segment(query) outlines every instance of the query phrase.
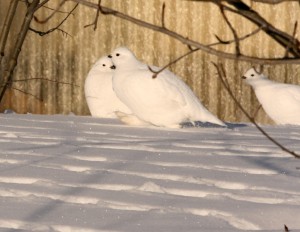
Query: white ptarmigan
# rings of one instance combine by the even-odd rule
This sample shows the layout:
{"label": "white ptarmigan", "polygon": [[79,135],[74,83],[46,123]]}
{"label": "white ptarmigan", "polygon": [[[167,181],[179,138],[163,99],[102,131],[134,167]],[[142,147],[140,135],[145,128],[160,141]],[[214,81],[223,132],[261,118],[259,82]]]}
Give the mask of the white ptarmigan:
{"label": "white ptarmigan", "polygon": [[257,72],[253,67],[246,72],[242,78],[246,80],[247,83],[252,86],[258,100],[261,104],[266,113],[278,124],[289,124],[300,125],[300,86],[296,85],[281,83],[270,80],[264,75]]}
{"label": "white ptarmigan", "polygon": [[112,118],[116,118],[115,112],[118,111],[130,114],[131,112],[127,106],[119,100],[112,88],[112,81],[113,69],[114,67],[111,59],[105,56],[96,61],[96,62],[92,67],[88,74],[86,79],[84,88],[86,100],[90,111],[91,115],[95,117]]}
{"label": "white ptarmigan", "polygon": [[[156,126],[175,128],[181,127],[181,123],[198,121],[207,122],[224,126],[225,124],[205,108],[196,97],[193,92],[178,76],[167,70],[160,73],[156,78],[152,78],[153,74],[149,69],[147,65],[139,61],[131,51],[125,47],[120,47],[113,51],[110,56],[116,68],[113,77],[113,88],[120,100],[129,107],[133,114],[142,120]],[[127,121],[127,124],[132,124],[129,116],[126,120],[126,115],[123,115],[122,121]],[[159,68],[151,66],[152,69],[159,70]]]}

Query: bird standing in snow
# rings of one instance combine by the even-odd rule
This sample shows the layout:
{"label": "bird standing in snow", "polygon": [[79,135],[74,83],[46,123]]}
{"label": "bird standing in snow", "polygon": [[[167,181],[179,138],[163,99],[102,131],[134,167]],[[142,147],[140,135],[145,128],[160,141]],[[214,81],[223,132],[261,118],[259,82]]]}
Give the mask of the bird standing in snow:
{"label": "bird standing in snow", "polygon": [[131,112],[128,107],[121,102],[116,95],[112,88],[112,80],[113,70],[116,66],[113,66],[112,60],[106,56],[99,59],[93,66],[89,72],[86,79],[84,88],[86,100],[90,111],[91,115],[95,117],[112,118],[116,118],[115,111],[120,111],[125,113],[129,113]]}
{"label": "bird standing in snow", "polygon": [[286,84],[273,81],[269,80],[266,76],[262,74],[257,72],[253,67],[246,72],[242,78],[245,79],[248,84],[252,86],[252,87],[255,92],[256,96],[267,114],[278,124],[291,124],[300,125],[300,86],[290,84]]}
{"label": "bird standing in snow", "polygon": [[[170,71],[165,70],[159,74],[156,78],[152,78],[153,74],[149,69],[147,65],[139,61],[131,51],[125,47],[120,47],[113,51],[110,56],[116,68],[113,77],[113,88],[120,100],[129,107],[133,114],[142,120],[153,125],[158,126],[176,128],[180,127],[181,123],[199,121],[212,123],[224,126],[224,123],[207,110],[200,102],[189,87],[178,77]],[[128,124],[133,124],[130,116],[122,114],[119,119]],[[150,67],[154,70],[159,70],[159,67]]]}

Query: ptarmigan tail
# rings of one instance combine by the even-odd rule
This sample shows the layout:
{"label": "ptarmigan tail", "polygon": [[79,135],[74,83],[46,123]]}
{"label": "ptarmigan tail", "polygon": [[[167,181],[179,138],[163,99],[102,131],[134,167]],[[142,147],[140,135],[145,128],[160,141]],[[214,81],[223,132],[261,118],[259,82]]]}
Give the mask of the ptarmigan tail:
{"label": "ptarmigan tail", "polygon": [[199,110],[195,110],[195,111],[192,118],[193,121],[200,121],[204,123],[206,122],[219,125],[221,126],[225,126],[226,128],[226,124],[211,113],[203,107],[203,109]]}
{"label": "ptarmigan tail", "polygon": [[187,109],[189,113],[190,117],[190,121],[200,121],[204,123],[206,122],[216,124],[221,126],[225,126],[227,125],[210,112],[204,107],[196,96],[190,90],[187,99]]}

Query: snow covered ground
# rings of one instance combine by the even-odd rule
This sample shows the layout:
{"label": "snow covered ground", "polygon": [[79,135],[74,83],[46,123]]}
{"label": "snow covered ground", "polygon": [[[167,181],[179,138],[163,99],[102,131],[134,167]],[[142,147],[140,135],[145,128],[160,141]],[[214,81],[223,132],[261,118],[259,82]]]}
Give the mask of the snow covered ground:
{"label": "snow covered ground", "polygon": [[[233,129],[215,128],[186,128],[182,129],[140,128],[129,127],[121,124],[116,120],[98,119],[89,117],[0,114],[0,231],[83,231],[170,232],[207,232],[216,231],[229,232],[245,230],[264,231],[284,231],[284,224],[292,231],[300,231],[300,161],[280,150],[260,134],[252,125]],[[292,126],[265,126],[266,130],[288,148],[300,152],[300,127]]]}

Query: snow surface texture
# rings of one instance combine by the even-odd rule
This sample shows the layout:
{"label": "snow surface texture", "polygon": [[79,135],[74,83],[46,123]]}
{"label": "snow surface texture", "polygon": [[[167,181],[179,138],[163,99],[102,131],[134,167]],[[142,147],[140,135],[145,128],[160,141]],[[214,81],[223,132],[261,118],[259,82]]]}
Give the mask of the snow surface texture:
{"label": "snow surface texture", "polygon": [[[117,120],[74,116],[55,116],[0,114],[0,231],[30,231],[97,232],[106,231],[151,232],[155,231],[190,232],[210,232],[214,231],[231,232],[244,230],[267,231],[283,231],[284,223],[294,232],[300,229],[300,162],[278,149],[251,126],[237,128],[233,130],[224,128],[191,128],[179,129],[130,127],[122,124]],[[283,144],[296,151],[300,152],[300,127],[285,126],[263,127]]]}
{"label": "snow surface texture", "polygon": [[118,98],[112,88],[112,75],[113,71],[111,68],[113,65],[112,61],[106,56],[99,58],[93,66],[89,72],[85,81],[85,88],[84,86],[86,100],[90,111],[91,115],[95,117],[112,118],[116,118],[115,111],[121,111],[125,113],[131,113],[128,107],[123,104]]}
{"label": "snow surface texture", "polygon": [[255,92],[256,96],[267,114],[278,124],[291,124],[300,125],[300,86],[296,85],[281,83],[269,80],[264,74],[259,74],[253,67],[245,73],[243,77],[249,85],[251,85]]}
{"label": "snow surface texture", "polygon": [[[158,126],[176,128],[180,127],[182,122],[187,122],[200,121],[213,123],[224,126],[224,123],[206,109],[200,102],[189,87],[177,76],[172,72],[165,70],[159,74],[156,78],[152,78],[153,74],[149,69],[148,65],[141,63],[129,49],[125,47],[121,47],[114,50],[111,54],[112,60],[117,69],[113,75],[113,88],[116,94],[123,103],[129,107],[133,114],[145,122]],[[127,117],[123,113],[123,117],[118,117],[124,122],[130,125],[134,125],[135,119],[131,120],[132,114]],[[159,67],[151,67],[155,70],[159,70]]]}

